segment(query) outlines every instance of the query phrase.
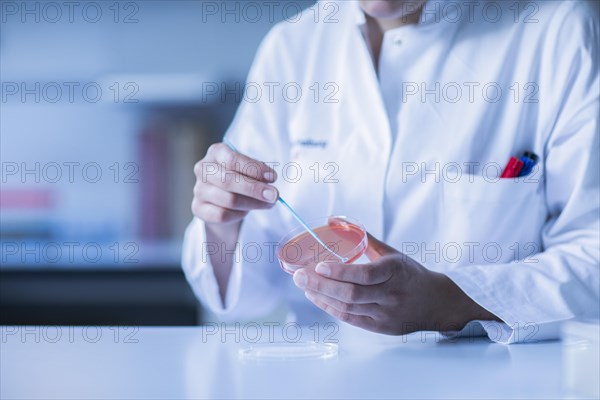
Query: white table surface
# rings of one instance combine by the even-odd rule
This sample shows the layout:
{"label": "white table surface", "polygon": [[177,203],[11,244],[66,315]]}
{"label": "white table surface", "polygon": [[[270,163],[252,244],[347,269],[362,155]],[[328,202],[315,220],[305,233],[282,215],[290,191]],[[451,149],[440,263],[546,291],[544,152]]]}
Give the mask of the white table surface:
{"label": "white table surface", "polygon": [[[339,331],[331,338],[339,341],[339,354],[335,358],[311,360],[249,360],[240,358],[238,350],[251,345],[243,338],[253,338],[258,331],[255,327],[239,326],[239,344],[233,333],[228,333],[215,324],[208,329],[196,327],[169,328],[147,327],[138,328],[80,327],[2,327],[0,346],[0,399],[71,398],[83,399],[224,398],[523,398],[564,398],[566,393],[563,387],[563,352],[566,344],[560,341],[506,346],[492,343],[484,339],[464,339],[448,341],[433,333],[394,337]],[[300,340],[314,340],[314,331],[305,329]],[[268,327],[261,327],[261,340],[270,341]],[[320,332],[319,342],[324,342],[324,332]],[[295,334],[293,329],[287,334],[290,338]]]}

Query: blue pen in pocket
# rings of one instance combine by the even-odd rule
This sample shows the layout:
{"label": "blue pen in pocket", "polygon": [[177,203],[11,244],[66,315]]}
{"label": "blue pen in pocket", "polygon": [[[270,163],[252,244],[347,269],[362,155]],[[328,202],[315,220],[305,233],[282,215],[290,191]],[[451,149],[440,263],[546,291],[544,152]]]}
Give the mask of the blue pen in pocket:
{"label": "blue pen in pocket", "polygon": [[523,156],[519,158],[524,164],[518,176],[521,177],[527,176],[533,169],[538,159],[538,156],[531,152],[525,152]]}
{"label": "blue pen in pocket", "polygon": [[520,172],[519,173],[518,177],[522,177],[528,175],[531,171],[532,170],[535,163],[530,158],[523,156],[519,158],[524,164]]}

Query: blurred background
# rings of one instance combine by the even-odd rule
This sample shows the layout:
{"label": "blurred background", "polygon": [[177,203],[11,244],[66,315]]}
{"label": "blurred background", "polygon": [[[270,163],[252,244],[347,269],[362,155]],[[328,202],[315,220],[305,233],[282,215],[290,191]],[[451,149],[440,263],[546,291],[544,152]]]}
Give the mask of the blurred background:
{"label": "blurred background", "polygon": [[0,153],[1,163],[0,218],[1,261],[0,274],[0,324],[73,324],[192,325],[201,323],[204,315],[180,271],[180,251],[184,229],[191,219],[190,205],[194,180],[193,164],[203,156],[208,146],[222,137],[242,97],[244,82],[258,45],[271,26],[283,19],[290,20],[315,1],[290,0],[268,1],[1,1],[0,37]]}

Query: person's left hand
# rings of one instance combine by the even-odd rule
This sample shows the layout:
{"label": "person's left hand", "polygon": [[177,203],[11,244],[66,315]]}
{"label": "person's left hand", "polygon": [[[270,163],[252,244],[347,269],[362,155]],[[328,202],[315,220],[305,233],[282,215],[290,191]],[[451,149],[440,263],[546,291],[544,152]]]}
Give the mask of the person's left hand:
{"label": "person's left hand", "polygon": [[459,330],[469,321],[475,319],[498,319],[471,299],[455,284],[446,275],[429,270],[414,260],[370,236],[366,254],[371,262],[366,264],[319,263],[315,270],[303,269],[297,270],[294,275],[295,284],[305,291],[306,297],[317,306],[329,314],[338,319],[367,330],[388,334],[404,334],[422,330],[435,330],[440,331]]}

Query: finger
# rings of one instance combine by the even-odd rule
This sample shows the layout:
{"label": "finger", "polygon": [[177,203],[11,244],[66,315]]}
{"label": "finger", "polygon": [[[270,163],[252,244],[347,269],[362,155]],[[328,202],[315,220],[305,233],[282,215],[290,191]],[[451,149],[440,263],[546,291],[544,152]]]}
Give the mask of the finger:
{"label": "finger", "polygon": [[393,275],[393,266],[388,263],[378,262],[363,264],[352,264],[330,263],[321,262],[315,267],[315,272],[322,276],[335,280],[363,285],[374,285],[383,283],[389,280]]}
{"label": "finger", "polygon": [[206,180],[201,182],[211,184],[229,192],[235,193],[269,203],[274,203],[278,197],[278,192],[275,187],[246,176],[234,171],[226,171],[220,166],[216,166],[216,173],[208,174],[204,178]]}
{"label": "finger", "polygon": [[210,203],[199,202],[195,197],[192,202],[192,212],[195,216],[208,223],[225,223],[240,220],[246,216],[247,212],[243,211],[227,209]]}
{"label": "finger", "polygon": [[243,154],[233,150],[223,143],[219,143],[211,146],[209,149],[211,156],[219,163],[225,166],[227,170],[234,171],[259,181],[272,183],[277,179],[277,175],[275,171],[264,163],[260,161],[251,158]]}
{"label": "finger", "polygon": [[317,292],[347,303],[357,303],[361,304],[368,303],[374,303],[381,294],[367,286],[363,286],[351,283],[337,281],[323,277],[308,269],[302,268],[295,272],[293,278],[295,285],[302,289]]}
{"label": "finger", "polygon": [[376,325],[376,321],[372,318],[368,316],[360,315],[356,315],[351,313],[345,312],[338,310],[330,304],[324,302],[318,298],[308,299],[318,307],[330,315],[342,321],[361,328],[368,330],[375,330]]}
{"label": "finger", "polygon": [[380,241],[371,235],[367,232],[368,239],[368,243],[367,248],[365,252],[369,260],[374,261],[383,256],[390,254],[395,254],[399,252],[392,247]]}
{"label": "finger", "polygon": [[347,303],[319,293],[308,290],[304,294],[310,301],[314,303],[318,301],[319,303],[326,304],[341,312],[348,313],[356,315],[369,316],[376,319],[380,316],[381,312],[380,313],[381,305],[374,303],[361,304],[353,303]]}
{"label": "finger", "polygon": [[198,200],[214,204],[215,205],[232,210],[248,211],[256,209],[267,209],[273,207],[274,203],[269,203],[242,195],[228,192],[216,186],[208,184],[204,184],[200,185],[196,185],[194,189],[194,195]]}

